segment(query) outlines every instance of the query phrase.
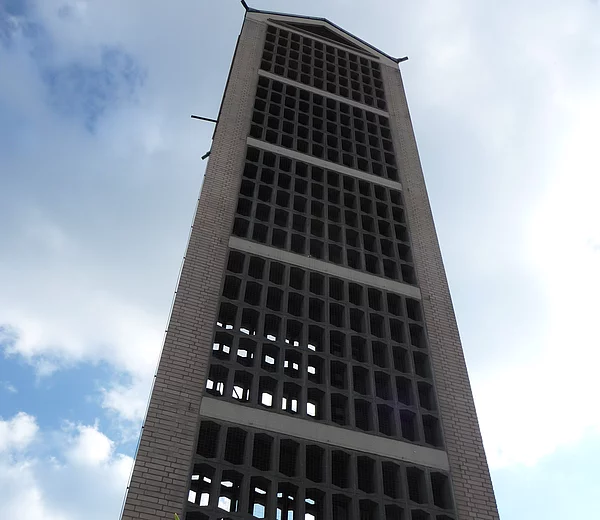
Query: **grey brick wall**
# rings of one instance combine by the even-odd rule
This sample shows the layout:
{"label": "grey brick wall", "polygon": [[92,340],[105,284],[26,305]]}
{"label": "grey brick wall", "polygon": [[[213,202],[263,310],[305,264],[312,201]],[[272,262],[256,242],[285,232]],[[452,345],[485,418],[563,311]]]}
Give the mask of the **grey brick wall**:
{"label": "grey brick wall", "polygon": [[393,137],[398,159],[412,241],[413,254],[417,276],[422,295],[423,306],[446,447],[450,464],[457,509],[460,520],[474,519],[491,520],[499,518],[483,445],[457,325],[420,162],[400,73],[397,69],[384,65],[382,72],[388,103]]}
{"label": "grey brick wall", "polygon": [[124,508],[122,519],[173,519],[173,513],[181,514],[187,495],[191,459],[194,452],[199,422],[199,413],[212,341],[212,331],[215,320],[222,276],[245,155],[245,143],[249,128],[265,31],[264,23],[247,19],[242,29],[223,102],[187,251],[148,411]]}

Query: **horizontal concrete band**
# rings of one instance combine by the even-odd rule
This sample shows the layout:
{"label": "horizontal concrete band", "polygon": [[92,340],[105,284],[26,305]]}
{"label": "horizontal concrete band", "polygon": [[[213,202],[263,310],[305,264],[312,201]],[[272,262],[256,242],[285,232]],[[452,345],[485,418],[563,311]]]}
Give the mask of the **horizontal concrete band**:
{"label": "horizontal concrete band", "polygon": [[449,469],[447,454],[441,450],[411,444],[403,441],[390,439],[320,423],[243,406],[205,396],[202,401],[200,413],[202,417],[210,418],[247,426],[312,441],[372,454],[396,460],[446,471]]}
{"label": "horizontal concrete band", "polygon": [[248,145],[298,160],[315,165],[327,170],[334,171],[363,180],[398,190],[402,190],[401,183],[357,170],[299,152],[250,137],[246,140]]}
{"label": "horizontal concrete band", "polygon": [[343,97],[315,87],[286,78],[286,77],[277,75],[260,69],[259,71],[259,75],[287,84],[291,85],[300,89],[306,90],[324,97],[333,99],[341,103],[343,103],[389,118],[389,113],[383,110]]}
{"label": "horizontal concrete band", "polygon": [[261,244],[252,242],[232,235],[229,240],[229,248],[245,252],[322,273],[339,277],[354,282],[360,283],[420,300],[421,293],[418,287],[407,284],[383,278],[313,258],[285,251]]}

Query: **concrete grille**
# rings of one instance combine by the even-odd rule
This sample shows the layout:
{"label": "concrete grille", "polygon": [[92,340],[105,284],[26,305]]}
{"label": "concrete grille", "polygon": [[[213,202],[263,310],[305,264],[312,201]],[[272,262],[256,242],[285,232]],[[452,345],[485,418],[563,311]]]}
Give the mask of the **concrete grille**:
{"label": "concrete grille", "polygon": [[384,110],[386,109],[384,89],[380,71],[380,64],[376,61],[304,35],[271,25],[267,29],[266,41],[261,63],[261,69],[316,88]]}
{"label": "concrete grille", "polygon": [[262,518],[324,520],[411,520],[416,519],[447,520],[453,507],[449,478],[446,473],[391,461],[379,457],[342,449],[227,423],[205,420],[200,424],[200,435],[189,484],[187,520]]}
{"label": "concrete grille", "polygon": [[304,153],[381,177],[397,180],[398,176],[388,117],[326,97],[264,76],[260,76],[255,100],[250,137]]}
{"label": "concrete grille", "polygon": [[314,420],[440,448],[442,442],[420,303],[416,300],[341,279],[230,250],[213,342],[212,359],[206,384],[206,393],[247,406],[260,406],[274,412],[292,414],[308,420]]}
{"label": "concrete grille", "polygon": [[377,275],[411,284],[416,282],[401,192],[276,154],[248,147],[233,231],[233,235],[279,248]]}

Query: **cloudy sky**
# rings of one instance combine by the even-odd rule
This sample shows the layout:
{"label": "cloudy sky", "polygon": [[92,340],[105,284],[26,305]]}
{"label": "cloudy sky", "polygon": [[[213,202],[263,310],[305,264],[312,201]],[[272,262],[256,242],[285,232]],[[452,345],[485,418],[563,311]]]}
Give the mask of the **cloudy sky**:
{"label": "cloudy sky", "polygon": [[[111,520],[118,516],[205,165],[199,158],[210,148],[211,125],[190,120],[190,113],[216,117],[243,10],[236,0],[182,0],[172,3],[155,0],[0,0],[0,445],[0,518],[43,518],[47,520]],[[600,4],[590,0],[422,1],[373,0],[367,5],[360,0],[256,0],[254,7],[324,16],[393,55],[411,57],[402,70],[458,318],[502,520],[589,518],[600,494],[600,421],[597,377],[600,347],[597,331],[600,284]]]}

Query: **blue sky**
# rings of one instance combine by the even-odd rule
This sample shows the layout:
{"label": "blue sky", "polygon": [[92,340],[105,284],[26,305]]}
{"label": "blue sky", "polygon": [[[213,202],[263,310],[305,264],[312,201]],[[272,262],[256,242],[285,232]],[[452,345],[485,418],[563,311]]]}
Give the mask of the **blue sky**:
{"label": "blue sky", "polygon": [[[210,148],[211,125],[189,120],[192,113],[215,117],[244,11],[236,1],[182,0],[175,6],[154,0],[0,0],[0,356],[0,519],[27,516],[56,520],[117,519],[205,164],[199,158]],[[324,16],[393,55],[411,57],[401,66],[455,305],[502,520],[589,518],[600,490],[600,422],[597,378],[600,344],[596,330],[600,284],[600,159],[596,137],[600,134],[600,5],[591,0],[509,0],[492,4],[469,0],[378,1],[338,0],[296,2],[263,0],[255,7]]]}

